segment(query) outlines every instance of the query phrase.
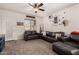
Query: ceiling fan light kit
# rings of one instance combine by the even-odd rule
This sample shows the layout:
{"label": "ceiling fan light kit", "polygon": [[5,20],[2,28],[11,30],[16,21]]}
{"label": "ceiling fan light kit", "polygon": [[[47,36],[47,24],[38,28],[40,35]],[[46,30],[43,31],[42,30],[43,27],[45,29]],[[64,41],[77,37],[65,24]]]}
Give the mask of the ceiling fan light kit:
{"label": "ceiling fan light kit", "polygon": [[32,9],[36,12],[34,13],[37,13],[38,9],[36,8]]}

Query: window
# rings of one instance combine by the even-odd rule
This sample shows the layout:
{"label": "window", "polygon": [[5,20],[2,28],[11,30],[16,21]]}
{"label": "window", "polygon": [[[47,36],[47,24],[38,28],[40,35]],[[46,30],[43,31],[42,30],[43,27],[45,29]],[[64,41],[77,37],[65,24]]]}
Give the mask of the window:
{"label": "window", "polygon": [[34,30],[35,26],[35,20],[29,19],[25,19],[24,22],[25,30]]}

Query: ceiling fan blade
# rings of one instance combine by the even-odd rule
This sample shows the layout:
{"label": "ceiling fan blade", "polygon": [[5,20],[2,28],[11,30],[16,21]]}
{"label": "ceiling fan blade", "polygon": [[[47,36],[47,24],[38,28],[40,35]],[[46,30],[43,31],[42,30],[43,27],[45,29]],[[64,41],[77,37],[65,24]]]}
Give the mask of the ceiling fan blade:
{"label": "ceiling fan blade", "polygon": [[32,4],[28,3],[28,5],[32,6],[33,8],[34,6]]}
{"label": "ceiling fan blade", "polygon": [[37,7],[37,3],[35,3],[34,6],[35,9]]}
{"label": "ceiling fan blade", "polygon": [[46,11],[43,9],[38,9],[41,11]]}
{"label": "ceiling fan blade", "polygon": [[38,6],[38,8],[44,5],[42,4],[44,3],[40,3]]}

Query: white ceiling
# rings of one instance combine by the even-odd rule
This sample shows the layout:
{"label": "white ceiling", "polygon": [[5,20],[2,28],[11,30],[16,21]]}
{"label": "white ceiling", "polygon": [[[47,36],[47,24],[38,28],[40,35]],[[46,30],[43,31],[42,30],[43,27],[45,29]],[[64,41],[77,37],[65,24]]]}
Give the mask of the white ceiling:
{"label": "white ceiling", "polygon": [[74,5],[74,3],[45,3],[41,8],[45,9],[45,11],[44,12],[38,11],[37,15],[32,8],[31,6],[30,6],[26,3],[0,3],[0,8],[13,11],[26,14],[32,15],[36,15],[40,16],[41,14],[41,16],[45,14],[49,15],[56,11],[61,9],[64,8]]}

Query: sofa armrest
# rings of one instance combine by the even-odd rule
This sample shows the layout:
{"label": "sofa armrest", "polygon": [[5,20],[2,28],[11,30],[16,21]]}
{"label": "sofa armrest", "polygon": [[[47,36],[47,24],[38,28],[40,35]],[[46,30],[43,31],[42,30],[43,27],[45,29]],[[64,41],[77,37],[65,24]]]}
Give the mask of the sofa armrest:
{"label": "sofa armrest", "polygon": [[61,37],[61,41],[65,42],[66,41],[71,41],[71,38],[69,37]]}
{"label": "sofa armrest", "polygon": [[28,38],[28,34],[24,34],[24,39]]}

